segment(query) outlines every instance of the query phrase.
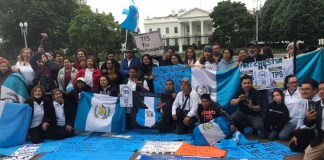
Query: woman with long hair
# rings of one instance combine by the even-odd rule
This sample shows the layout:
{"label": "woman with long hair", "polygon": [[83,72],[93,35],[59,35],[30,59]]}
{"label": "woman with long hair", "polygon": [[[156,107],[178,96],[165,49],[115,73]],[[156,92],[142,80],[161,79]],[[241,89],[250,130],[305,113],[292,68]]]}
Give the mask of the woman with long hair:
{"label": "woman with long hair", "polygon": [[146,54],[142,56],[142,61],[140,69],[138,75],[139,75],[138,78],[142,80],[147,82],[150,92],[154,92],[153,80],[154,78],[153,67],[157,67],[157,65],[153,63],[153,59],[152,58],[149,54]]}
{"label": "woman with long hair", "polygon": [[78,70],[73,67],[70,59],[66,58],[63,61],[64,68],[63,68],[59,70],[57,80],[59,85],[59,89],[66,91],[66,87],[68,86],[69,82],[74,80],[78,71]]}
{"label": "woman with long hair", "polygon": [[31,90],[33,85],[33,80],[35,77],[35,72],[32,67],[30,63],[30,59],[33,54],[32,53],[31,49],[27,48],[23,48],[20,53],[21,61],[16,63],[15,67],[13,67],[13,70],[16,71],[20,72],[26,81],[28,86],[29,86],[29,90]]}
{"label": "woman with long hair", "polygon": [[111,83],[117,87],[119,87],[119,86],[123,81],[123,77],[121,73],[120,74],[119,66],[120,68],[118,61],[114,60],[115,59],[109,60],[108,58],[106,65],[107,63],[107,70],[106,74],[109,78],[111,81]]}
{"label": "woman with long hair", "polygon": [[234,53],[233,49],[229,48],[225,48],[223,51],[222,55],[222,59],[221,60],[218,64],[217,69],[219,71],[224,71],[232,68],[238,65],[238,63],[237,62],[233,60]]}
{"label": "woman with long hair", "polygon": [[101,76],[100,79],[100,86],[99,84],[98,92],[96,93],[100,94],[112,96],[117,97],[119,92],[118,91],[118,90],[115,85],[112,84],[110,78],[106,76]]}
{"label": "woman with long hair", "polygon": [[211,47],[209,46],[205,46],[203,50],[203,52],[200,58],[196,61],[195,66],[196,66],[216,71],[217,69],[217,62],[213,56],[212,55],[213,51]]}
{"label": "woman with long hair", "polygon": [[195,63],[197,59],[196,58],[196,54],[194,48],[190,47],[186,49],[185,53],[184,64],[186,65],[193,66]]}
{"label": "woman with long hair", "polygon": [[82,77],[85,79],[85,83],[92,88],[92,91],[95,92],[97,91],[99,83],[99,79],[101,76],[102,75],[100,70],[97,65],[94,58],[88,58],[87,61],[87,68],[86,68],[79,70],[74,80],[74,86],[76,86],[78,77],[79,78]]}

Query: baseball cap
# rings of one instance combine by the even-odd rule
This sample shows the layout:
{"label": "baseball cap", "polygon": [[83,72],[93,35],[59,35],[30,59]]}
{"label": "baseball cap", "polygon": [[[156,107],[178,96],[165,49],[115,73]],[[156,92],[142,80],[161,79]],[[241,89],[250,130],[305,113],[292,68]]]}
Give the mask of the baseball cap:
{"label": "baseball cap", "polygon": [[77,82],[81,81],[84,82],[85,82],[85,78],[81,77],[79,77],[78,79],[77,77]]}

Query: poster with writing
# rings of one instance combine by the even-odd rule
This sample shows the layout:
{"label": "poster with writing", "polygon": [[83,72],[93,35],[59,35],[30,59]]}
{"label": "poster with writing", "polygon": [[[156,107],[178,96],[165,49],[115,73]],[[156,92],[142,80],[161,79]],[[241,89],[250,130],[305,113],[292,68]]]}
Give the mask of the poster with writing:
{"label": "poster with writing", "polygon": [[188,77],[191,81],[191,67],[186,67],[186,66],[182,64],[180,65],[173,65],[167,66],[153,67],[153,72],[155,76],[154,79],[153,84],[154,82],[154,92],[157,93],[163,93],[165,90],[165,84],[166,80],[172,80],[174,81],[175,91],[177,92],[181,91],[180,84],[181,79],[186,77],[187,79]]}
{"label": "poster with writing", "polygon": [[258,90],[276,88],[282,88],[284,84],[284,78],[289,74],[291,74],[291,69],[290,69],[292,61],[285,61],[284,59],[280,58],[278,59],[274,59],[262,61],[252,62],[250,63],[240,64],[240,71],[241,77],[245,74],[252,76],[253,82],[253,87]]}
{"label": "poster with writing", "polygon": [[141,149],[140,152],[143,153],[161,153],[170,152],[172,153],[177,151],[183,143],[184,142],[176,141],[147,141]]}
{"label": "poster with writing", "polygon": [[163,54],[164,50],[164,45],[163,41],[161,37],[160,30],[157,30],[157,31],[140,34],[136,34],[133,36],[137,47],[138,48],[141,55],[148,54],[152,56],[160,56]]}
{"label": "poster with writing", "polygon": [[10,160],[9,159],[13,160],[15,159],[19,160],[21,159],[28,160],[33,158],[34,157],[37,150],[40,146],[42,144],[25,144],[27,145],[23,145],[19,148],[13,153],[9,156],[2,159],[6,159]]}
{"label": "poster with writing", "polygon": [[222,150],[217,148],[214,146],[195,146],[185,142],[176,152],[175,155],[190,156],[208,157],[211,157],[220,158],[225,156],[226,150]]}
{"label": "poster with writing", "polygon": [[133,107],[132,92],[131,88],[127,85],[120,85],[120,95],[121,93],[120,102],[120,106],[123,107]]}

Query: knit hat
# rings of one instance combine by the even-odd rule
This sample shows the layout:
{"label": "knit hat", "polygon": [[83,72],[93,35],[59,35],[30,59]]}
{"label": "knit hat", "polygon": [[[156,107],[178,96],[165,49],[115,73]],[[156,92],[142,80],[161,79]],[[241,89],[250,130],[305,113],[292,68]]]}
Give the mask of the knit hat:
{"label": "knit hat", "polygon": [[9,64],[9,61],[6,59],[2,57],[0,57],[0,63],[5,63]]}
{"label": "knit hat", "polygon": [[212,53],[213,51],[211,46],[206,46],[203,48],[203,52],[207,52]]}

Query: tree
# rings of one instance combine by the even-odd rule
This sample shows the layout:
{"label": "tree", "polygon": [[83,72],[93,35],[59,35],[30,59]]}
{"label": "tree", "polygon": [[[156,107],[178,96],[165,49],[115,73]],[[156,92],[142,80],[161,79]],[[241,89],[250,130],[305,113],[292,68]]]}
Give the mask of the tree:
{"label": "tree", "polygon": [[78,6],[77,0],[22,0],[0,0],[0,4],[1,8],[0,13],[0,34],[3,38],[4,42],[4,48],[7,53],[19,52],[19,49],[24,47],[24,41],[21,34],[20,28],[18,24],[25,21],[28,23],[28,33],[27,38],[28,46],[34,50],[36,50],[39,45],[39,41],[41,40],[40,32],[46,32],[49,36],[49,40],[51,49],[55,49],[64,48],[69,42],[67,32],[68,26],[73,16],[73,12]]}
{"label": "tree", "polygon": [[68,31],[71,43],[71,47],[75,46],[85,48],[90,51],[96,50],[96,52],[104,50],[112,50],[120,47],[121,41],[121,36],[120,32],[121,30],[117,22],[115,22],[114,18],[111,13],[107,14],[103,13],[94,13],[90,8],[90,6],[86,5],[81,5],[79,9],[76,10],[75,16],[71,22]]}
{"label": "tree", "polygon": [[[298,0],[294,1],[290,0],[286,0],[278,1],[280,0],[275,0],[271,3],[267,1],[262,9],[262,10],[266,10],[272,8],[275,12],[269,12],[263,11],[261,23],[262,27],[262,33],[266,33],[264,37],[266,40],[277,41],[289,41],[293,40],[291,32],[291,21],[294,16],[296,16],[297,24],[297,30],[298,32],[297,39],[303,40],[307,44],[316,44],[318,43],[317,39],[323,38],[324,32],[323,27],[324,29],[324,14],[322,13],[324,9],[324,0],[316,0],[308,1]],[[272,25],[264,24],[266,21]]]}
{"label": "tree", "polygon": [[214,30],[211,42],[218,42],[223,45],[236,47],[240,46],[244,46],[247,42],[253,39],[254,27],[254,22],[253,15],[248,12],[246,7],[244,3],[238,2],[232,2],[229,0],[227,1],[223,1],[218,3],[217,7],[214,7],[213,12],[209,16],[213,19],[214,25],[213,23]]}

